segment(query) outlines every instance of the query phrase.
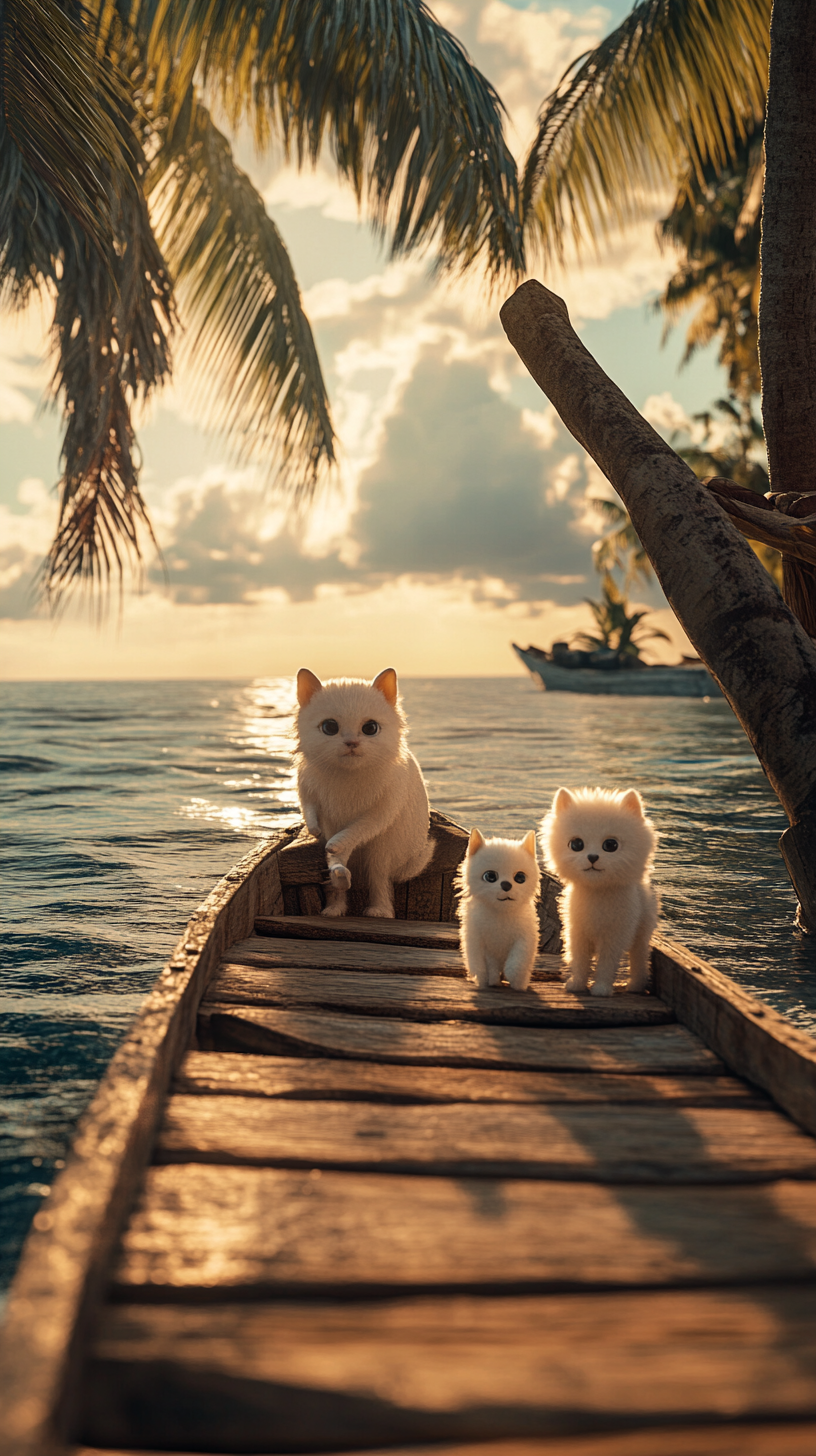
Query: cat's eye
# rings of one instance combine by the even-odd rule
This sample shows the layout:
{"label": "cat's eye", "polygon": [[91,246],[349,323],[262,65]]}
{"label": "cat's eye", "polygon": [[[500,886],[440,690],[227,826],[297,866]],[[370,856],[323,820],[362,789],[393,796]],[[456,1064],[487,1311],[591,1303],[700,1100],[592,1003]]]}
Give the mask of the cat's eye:
{"label": "cat's eye", "polygon": [[323,733],[328,736],[336,736],[339,732],[339,725],[336,719],[329,718],[320,723],[320,728]]}
{"label": "cat's eye", "polygon": [[575,852],[579,852],[584,849],[584,841],[579,837],[574,837],[569,842],[569,848]]}
{"label": "cat's eye", "polygon": [[606,852],[610,853],[616,851],[619,847],[617,838],[611,837],[603,840],[602,849]]}
{"label": "cat's eye", "polygon": [[361,731],[366,736],[374,736],[380,732],[380,724],[375,720],[368,720],[363,723]]}
{"label": "cat's eye", "polygon": [[489,883],[495,883],[499,878],[497,870],[486,870],[482,876],[483,880]]}
{"label": "cat's eye", "polygon": [[519,872],[515,874],[514,879],[515,883],[520,884],[525,884],[527,876],[524,872]]}

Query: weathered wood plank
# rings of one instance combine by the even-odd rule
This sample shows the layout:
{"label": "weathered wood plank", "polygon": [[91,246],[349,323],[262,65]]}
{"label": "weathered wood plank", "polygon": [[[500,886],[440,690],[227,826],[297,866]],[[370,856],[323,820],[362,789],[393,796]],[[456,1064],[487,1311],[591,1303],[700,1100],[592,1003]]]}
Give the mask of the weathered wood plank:
{"label": "weathered wood plank", "polygon": [[565,990],[561,982],[531,986],[526,992],[518,992],[506,985],[480,990],[474,983],[449,977],[347,972],[326,969],[278,968],[272,970],[235,964],[229,954],[208,990],[208,1002],[244,1006],[274,1006],[282,1009],[311,1008],[352,1010],[362,1014],[429,1022],[452,1020],[521,1026],[597,1027],[671,1024],[677,1019],[658,997],[626,994],[623,990],[609,997],[577,996]]}
{"label": "weathered wood plank", "polygon": [[715,1183],[765,1181],[788,1177],[816,1178],[816,1142],[773,1110],[652,1107],[618,1107],[485,1105],[383,1106],[359,1103],[268,1102],[259,1098],[175,1095],[168,1100],[154,1155],[159,1162],[191,1161],[427,1173],[436,1175],[518,1177],[618,1182]]}
{"label": "weathered wood plank", "polygon": [[[434,974],[465,979],[466,970],[459,950],[440,947],[435,949],[414,945],[332,941],[286,938],[274,939],[270,937],[253,935],[234,944],[230,949],[230,958],[233,963],[273,968],[277,966],[295,966],[424,975]],[[563,966],[559,956],[538,954],[533,979],[562,980]]]}
{"label": "weathered wood plank", "polygon": [[298,902],[302,916],[319,916],[323,907],[323,900],[319,887],[310,884],[299,887],[298,892]]}
{"label": "weathered wood plank", "polygon": [[816,1040],[700,958],[664,937],[656,937],[652,957],[657,992],[677,1013],[678,1019],[695,1031],[734,1071],[767,1090],[800,1125],[816,1135]]}
{"label": "weathered wood plank", "polygon": [[[816,1421],[766,1422],[742,1422],[688,1425],[672,1422],[671,1426],[588,1435],[548,1438],[545,1449],[538,1440],[513,1439],[464,1445],[433,1444],[433,1456],[812,1456],[816,1446]],[[365,1456],[426,1456],[428,1447],[392,1447],[374,1452],[368,1451]],[[146,1453],[95,1448],[78,1449],[72,1456],[146,1456]],[[150,1456],[171,1456],[166,1452],[154,1452]],[[358,1450],[348,1456],[363,1456]]]}
{"label": "weathered wood plank", "polygon": [[91,1445],[208,1450],[298,1451],[336,1449],[339,1431],[346,1449],[424,1442],[542,1438],[613,1427],[679,1422],[813,1417],[816,1407],[816,1333],[812,1288],[768,1287],[719,1291],[583,1294],[480,1299],[466,1296],[368,1303],[220,1304],[216,1323],[210,1308],[169,1306],[112,1306],[106,1312],[85,1384],[85,1407],[77,1436]]}
{"label": "weathered wood plank", "polygon": [[281,1011],[263,1008],[240,1008],[210,1004],[198,1014],[200,1045],[210,1051],[244,1051],[272,1055],[345,1058],[407,1065],[528,1070],[674,1074],[720,1074],[726,1071],[721,1061],[683,1026],[584,1029],[484,1027],[474,1023],[412,1023],[371,1016]]}
{"label": "weathered wood plank", "polygon": [[460,938],[458,924],[416,919],[393,921],[362,917],[326,918],[319,916],[262,916],[255,920],[255,936],[311,940],[409,946],[458,951]]}
{"label": "weathered wood plank", "polygon": [[173,1091],[191,1094],[221,1094],[304,1100],[380,1101],[410,1103],[472,1102],[477,1103],[670,1103],[674,1106],[769,1106],[767,1095],[736,1078],[712,1076],[607,1075],[576,1072],[552,1073],[479,1070],[398,1066],[364,1062],[276,1057],[238,1053],[189,1052],[176,1077]]}
{"label": "weathered wood plank", "polygon": [[46,1442],[66,1428],[87,1326],[106,1279],[108,1262],[148,1157],[167,1085],[191,1041],[199,998],[228,945],[246,934],[260,911],[272,911],[280,902],[276,849],[267,842],[251,850],[212,891],[192,917],[127,1038],[118,1049],[76,1133],[64,1170],[55,1180],[51,1194],[35,1216],[10,1295],[0,1343],[0,1387],[5,1395],[1,1437],[13,1443],[14,1456],[40,1456]]}
{"label": "weathered wood plank", "polygon": [[323,1172],[186,1164],[153,1167],[125,1233],[113,1283],[121,1297],[167,1298],[173,1291],[230,1297],[243,1288],[249,1295],[315,1289],[336,1294],[466,1287],[476,1290],[737,1283],[816,1278],[816,1197],[807,1182],[784,1181],[753,1188],[614,1187],[520,1181]]}

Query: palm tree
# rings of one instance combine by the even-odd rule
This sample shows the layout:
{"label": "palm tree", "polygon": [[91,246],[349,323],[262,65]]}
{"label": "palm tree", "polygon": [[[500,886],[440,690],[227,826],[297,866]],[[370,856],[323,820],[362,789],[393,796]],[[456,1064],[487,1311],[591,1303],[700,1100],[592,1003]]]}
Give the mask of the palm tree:
{"label": "palm tree", "polygon": [[641,646],[646,640],[655,639],[671,640],[663,630],[642,627],[643,619],[649,614],[646,609],[630,613],[625,589],[620,590],[610,573],[605,573],[601,583],[601,600],[584,599],[591,609],[596,625],[596,633],[580,632],[572,640],[590,650],[604,649],[622,661],[635,662],[640,658]]}
{"label": "palm tree", "polygon": [[222,433],[240,461],[262,463],[289,496],[308,496],[336,458],[334,429],[315,345],[286,246],[251,182],[235,164],[229,141],[212,119],[214,105],[233,127],[249,122],[259,146],[276,137],[300,166],[313,163],[326,148],[394,255],[432,248],[439,268],[463,268],[478,262],[495,278],[523,266],[515,166],[503,137],[501,105],[494,90],[420,0],[135,0],[3,0],[0,26],[0,302],[19,308],[36,292],[55,298],[53,396],[62,402],[65,424],[58,532],[44,568],[44,586],[55,603],[78,581],[101,587],[141,554],[141,534],[152,531],[138,481],[132,411],[171,377],[170,341],[179,320],[186,324],[184,358],[198,379],[202,415]]}

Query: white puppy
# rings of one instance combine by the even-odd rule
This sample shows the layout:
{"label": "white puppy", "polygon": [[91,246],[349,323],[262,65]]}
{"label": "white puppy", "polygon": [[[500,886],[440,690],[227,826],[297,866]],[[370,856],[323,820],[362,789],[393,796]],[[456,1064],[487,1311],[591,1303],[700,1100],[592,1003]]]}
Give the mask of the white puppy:
{"label": "white puppy", "polygon": [[478,829],[472,829],[466,855],[458,871],[457,882],[460,892],[459,908],[463,954],[469,975],[482,987],[499,985],[503,975],[513,989],[526,990],[530,984],[539,939],[539,923],[535,904],[540,878],[535,849],[535,833],[532,829],[520,842],[504,839],[485,839]]}

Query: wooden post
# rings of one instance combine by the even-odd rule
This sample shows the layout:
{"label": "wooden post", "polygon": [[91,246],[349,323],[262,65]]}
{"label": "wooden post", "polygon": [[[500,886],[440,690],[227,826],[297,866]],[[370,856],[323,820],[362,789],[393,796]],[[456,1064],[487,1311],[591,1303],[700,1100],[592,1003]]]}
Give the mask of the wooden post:
{"label": "wooden post", "polygon": [[673,611],[738,717],[794,829],[782,835],[784,857],[800,903],[799,921],[802,927],[816,932],[816,648],[722,508],[685,463],[649,425],[588,352],[573,331],[564,302],[536,281],[528,281],[502,306],[501,320],[511,343],[572,434],[596,462],[624,502]]}

